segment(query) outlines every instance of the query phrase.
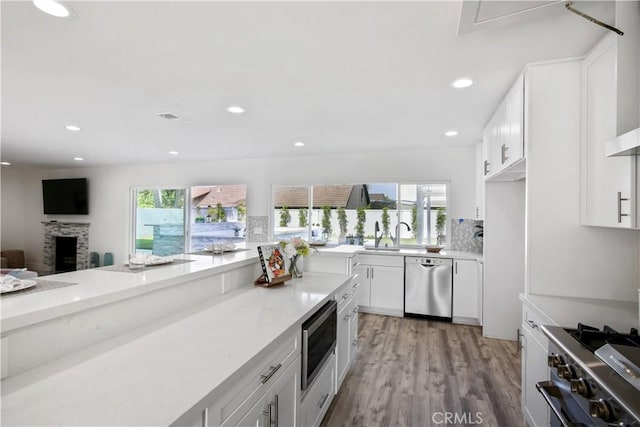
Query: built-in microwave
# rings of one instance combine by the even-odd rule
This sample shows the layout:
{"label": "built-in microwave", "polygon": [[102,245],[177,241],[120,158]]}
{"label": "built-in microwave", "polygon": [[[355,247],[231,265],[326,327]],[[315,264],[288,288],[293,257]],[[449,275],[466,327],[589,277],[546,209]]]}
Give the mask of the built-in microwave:
{"label": "built-in microwave", "polygon": [[334,351],[336,343],[337,315],[337,302],[334,300],[328,302],[308,319],[302,326],[302,367],[301,384],[302,390],[306,390],[312,383],[323,367],[325,363]]}

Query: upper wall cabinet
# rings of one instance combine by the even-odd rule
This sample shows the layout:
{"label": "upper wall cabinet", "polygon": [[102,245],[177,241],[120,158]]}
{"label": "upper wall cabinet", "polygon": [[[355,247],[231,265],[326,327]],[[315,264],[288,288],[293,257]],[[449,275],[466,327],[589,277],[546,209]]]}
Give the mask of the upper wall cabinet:
{"label": "upper wall cabinet", "polygon": [[483,133],[483,169],[485,180],[490,181],[510,181],[523,178],[526,171],[524,143],[524,78],[521,74],[517,79],[486,126]]}
{"label": "upper wall cabinet", "polygon": [[581,196],[580,223],[584,225],[625,228],[637,228],[636,199],[636,157],[605,157],[605,143],[617,136],[619,124],[618,113],[625,113],[620,109],[626,102],[619,90],[621,70],[619,70],[619,36],[609,33],[590,52],[583,62],[582,67],[581,114]]}

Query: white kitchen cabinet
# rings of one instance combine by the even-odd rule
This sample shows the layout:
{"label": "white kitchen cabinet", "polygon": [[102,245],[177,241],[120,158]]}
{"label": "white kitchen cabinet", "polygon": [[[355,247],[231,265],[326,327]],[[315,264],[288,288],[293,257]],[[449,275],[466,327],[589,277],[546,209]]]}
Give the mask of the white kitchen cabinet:
{"label": "white kitchen cabinet", "polygon": [[[236,380],[223,399],[219,399],[207,408],[207,425],[210,426],[263,425],[265,419],[260,420],[260,413],[268,410],[268,404],[274,401],[274,395],[278,394],[279,411],[283,420],[295,411],[298,396],[296,393],[293,405],[290,396],[291,389],[284,385],[296,382],[295,392],[300,389],[301,355],[299,344],[299,333],[297,332],[280,339],[273,343],[265,356],[252,362],[244,368],[245,374]],[[258,410],[255,405],[261,406],[262,410]]]}
{"label": "white kitchen cabinet", "polygon": [[479,220],[484,220],[484,188],[483,157],[483,145],[480,141],[480,143],[476,143],[476,178],[475,185],[476,183],[475,194],[475,204],[474,219]]}
{"label": "white kitchen cabinet", "polygon": [[335,393],[336,363],[335,356],[331,356],[321,371],[312,385],[302,398],[296,424],[305,427],[314,427],[319,426],[330,405]]}
{"label": "white kitchen cabinet", "polygon": [[453,323],[472,324],[478,325],[481,324],[482,314],[482,285],[481,268],[478,262],[471,260],[454,260],[453,273]]}
{"label": "white kitchen cabinet", "polygon": [[[358,302],[362,311],[388,315],[403,316],[404,304],[404,257],[392,255],[367,255],[358,255],[354,267],[354,272],[358,272],[361,278],[360,294]],[[369,294],[367,299],[367,290]]]}
{"label": "white kitchen cabinet", "polygon": [[596,44],[582,63],[581,114],[582,131],[581,136],[581,184],[580,223],[584,225],[624,228],[636,228],[636,157],[606,157],[605,152],[606,142],[617,136],[617,108],[618,104],[617,83],[617,36],[613,34],[606,36]]}
{"label": "white kitchen cabinet", "polygon": [[356,279],[335,295],[338,302],[336,352],[336,394],[339,389],[354,359],[357,349],[357,330],[358,314],[359,308],[357,304],[358,292],[361,285]]}
{"label": "white kitchen cabinet", "polygon": [[522,408],[526,424],[532,427],[543,426],[549,426],[549,408],[543,397],[536,388],[536,383],[549,379],[549,369],[547,364],[548,348],[548,343],[547,339],[540,330],[540,321],[534,318],[531,312],[524,306],[521,339],[522,354],[521,379]]}
{"label": "white kitchen cabinet", "polygon": [[350,256],[318,252],[312,254],[304,259],[304,271],[327,273],[350,274],[351,262],[352,257]]}
{"label": "white kitchen cabinet", "polygon": [[483,135],[483,174],[486,181],[511,181],[523,178],[526,170],[525,158],[524,117],[524,77],[520,74],[484,128]]}

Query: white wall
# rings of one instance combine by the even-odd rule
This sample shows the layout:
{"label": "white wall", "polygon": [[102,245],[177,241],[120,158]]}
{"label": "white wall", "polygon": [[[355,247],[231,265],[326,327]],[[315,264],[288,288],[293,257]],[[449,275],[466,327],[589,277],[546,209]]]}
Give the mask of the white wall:
{"label": "white wall", "polygon": [[1,231],[1,235],[0,249],[23,249],[25,245],[24,234],[24,208],[26,197],[23,184],[26,172],[2,166],[0,180],[2,195],[0,214]]}
{"label": "white wall", "polygon": [[[449,210],[451,218],[472,218],[474,206],[474,147],[446,149],[338,155],[322,157],[296,157],[269,159],[247,159],[231,161],[216,161],[111,167],[46,170],[30,170],[19,185],[5,188],[4,178],[2,184],[2,201],[3,209],[2,228],[14,230],[13,236],[23,236],[28,265],[37,270],[41,269],[42,260],[43,230],[40,222],[51,219],[90,222],[90,250],[102,253],[109,251],[114,253],[116,262],[122,262],[127,251],[130,217],[129,186],[165,186],[186,187],[211,184],[247,184],[247,207],[249,216],[265,216],[271,214],[270,203],[271,184],[346,184],[368,182],[403,182],[446,181],[451,183]],[[42,214],[41,180],[51,178],[69,178],[86,176],[89,180],[90,196],[89,216],[46,216]],[[10,195],[20,191],[25,197],[22,205],[8,203]],[[2,168],[2,176],[13,175]],[[5,207],[9,221],[5,222]],[[2,245],[6,241],[3,234]]]}

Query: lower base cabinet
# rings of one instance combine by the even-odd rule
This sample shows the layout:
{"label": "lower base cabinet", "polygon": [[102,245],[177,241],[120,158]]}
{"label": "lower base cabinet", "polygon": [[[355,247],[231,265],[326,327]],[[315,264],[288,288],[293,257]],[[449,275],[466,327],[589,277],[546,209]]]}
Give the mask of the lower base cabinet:
{"label": "lower base cabinet", "polygon": [[530,427],[549,426],[550,414],[549,407],[536,387],[537,383],[549,379],[549,370],[547,362],[548,350],[548,340],[538,327],[543,324],[543,320],[539,318],[524,305],[523,310],[523,317],[521,339],[522,354],[521,359],[521,392],[522,408],[525,424]]}
{"label": "lower base cabinet", "polygon": [[[323,369],[305,395],[301,401],[298,419],[298,425],[305,427],[314,427],[319,426],[326,413],[335,394],[336,364],[335,355],[328,359]],[[280,424],[284,426],[288,424]]]}
{"label": "lower base cabinet", "polygon": [[267,391],[263,397],[236,423],[230,424],[225,422],[223,425],[249,426],[258,427],[263,426],[267,427],[272,425],[281,426],[296,426],[296,409],[300,384],[301,358],[299,355],[296,359]]}

